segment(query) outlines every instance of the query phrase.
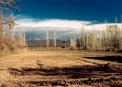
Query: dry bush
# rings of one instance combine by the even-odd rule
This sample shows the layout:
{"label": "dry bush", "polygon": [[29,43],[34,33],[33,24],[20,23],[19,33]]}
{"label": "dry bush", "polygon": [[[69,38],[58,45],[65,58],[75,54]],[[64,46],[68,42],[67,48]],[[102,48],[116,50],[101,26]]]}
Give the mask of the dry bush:
{"label": "dry bush", "polygon": [[4,35],[3,33],[0,39],[0,53],[6,55],[8,53],[10,53],[16,51],[18,47],[17,38],[14,38],[16,37],[9,32],[5,32]]}

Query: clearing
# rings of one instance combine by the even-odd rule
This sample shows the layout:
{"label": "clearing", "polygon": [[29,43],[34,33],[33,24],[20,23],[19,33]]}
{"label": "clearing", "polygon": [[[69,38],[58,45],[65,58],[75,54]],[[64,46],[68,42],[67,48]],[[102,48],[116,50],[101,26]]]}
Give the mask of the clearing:
{"label": "clearing", "polygon": [[122,85],[122,67],[121,69],[122,63],[121,65],[122,59],[122,54],[120,53],[100,52],[87,52],[81,51],[55,50],[51,51],[51,50],[25,50],[22,52],[1,57],[0,58],[0,87],[48,87],[53,87],[51,86],[60,87],[64,86],[69,87],[102,87],[100,86],[109,87],[121,87]]}

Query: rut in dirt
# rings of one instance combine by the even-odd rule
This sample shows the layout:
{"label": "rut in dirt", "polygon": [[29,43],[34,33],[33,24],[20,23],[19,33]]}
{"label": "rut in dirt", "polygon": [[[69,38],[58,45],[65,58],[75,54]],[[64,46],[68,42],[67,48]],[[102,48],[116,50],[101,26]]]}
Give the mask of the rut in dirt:
{"label": "rut in dirt", "polygon": [[[24,83],[27,84],[39,86],[46,86],[50,85],[55,86],[67,86],[68,84],[72,85],[70,84],[92,84],[101,83],[105,83],[109,85],[115,85],[118,81],[122,81],[122,70],[121,65],[105,64],[104,65],[88,66],[76,66],[60,68],[58,67],[41,67],[43,66],[36,68],[29,68],[25,67],[20,69],[10,68],[9,69],[10,74],[14,76],[19,76],[34,75],[47,76],[45,77],[52,76],[52,77],[57,76],[61,77],[63,76],[68,79],[70,80],[68,80],[63,80],[63,79],[48,81],[36,81],[30,80]],[[122,83],[117,83],[120,84]],[[69,79],[73,79],[71,80]]]}

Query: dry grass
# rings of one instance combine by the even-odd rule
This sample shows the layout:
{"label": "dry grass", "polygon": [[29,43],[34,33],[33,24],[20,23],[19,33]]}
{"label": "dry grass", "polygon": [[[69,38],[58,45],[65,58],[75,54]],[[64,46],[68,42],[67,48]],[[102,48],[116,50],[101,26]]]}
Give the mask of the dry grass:
{"label": "dry grass", "polygon": [[[68,51],[62,50],[64,51],[59,50],[53,51],[38,51],[22,50],[24,51],[16,54],[14,54],[5,56],[0,58],[0,82],[3,87],[6,85],[8,85],[8,87],[15,87],[13,86],[20,87],[30,87],[38,87],[42,86],[46,87],[55,86],[62,86],[77,87],[78,84],[82,87],[82,85],[86,87],[86,86],[90,87],[94,86],[105,85],[109,86],[112,85],[116,85],[116,83],[122,84],[120,82],[122,79],[122,78],[119,78],[122,76],[121,72],[118,72],[118,69],[111,69],[116,71],[112,72],[114,71],[105,71],[110,69],[111,65],[103,66],[106,65],[108,63],[112,64],[112,68],[114,63],[115,66],[116,64],[118,68],[120,65],[122,64],[115,61],[103,60],[89,59],[85,58],[85,57],[104,56],[121,56],[121,54],[112,53],[98,52],[90,52],[72,51]],[[110,82],[110,81],[113,81],[111,85]],[[119,67],[120,71],[122,70]],[[104,68],[105,70],[102,69]],[[91,75],[91,79],[90,77]]]}

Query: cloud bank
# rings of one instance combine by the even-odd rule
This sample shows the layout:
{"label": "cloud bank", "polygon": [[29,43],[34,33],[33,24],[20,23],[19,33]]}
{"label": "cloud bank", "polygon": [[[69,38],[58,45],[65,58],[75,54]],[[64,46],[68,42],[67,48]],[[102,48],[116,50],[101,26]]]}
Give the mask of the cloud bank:
{"label": "cloud bank", "polygon": [[[106,29],[106,24],[105,23],[97,24],[92,23],[94,22],[88,21],[73,20],[59,19],[52,19],[40,20],[36,20],[32,18],[30,18],[23,16],[19,16],[15,17],[16,19],[16,23],[15,30],[18,31],[28,31],[43,30],[48,30],[46,29],[53,31],[66,31],[68,33],[76,32],[78,33],[83,30],[86,31],[91,31],[96,30],[101,31]],[[115,23],[109,23],[107,25],[112,25]],[[121,24],[117,24],[120,28],[121,28]]]}

